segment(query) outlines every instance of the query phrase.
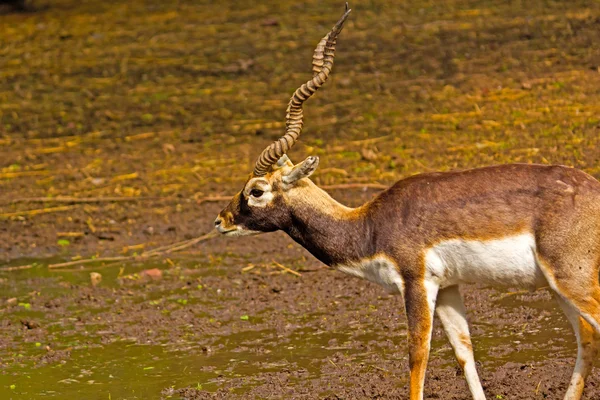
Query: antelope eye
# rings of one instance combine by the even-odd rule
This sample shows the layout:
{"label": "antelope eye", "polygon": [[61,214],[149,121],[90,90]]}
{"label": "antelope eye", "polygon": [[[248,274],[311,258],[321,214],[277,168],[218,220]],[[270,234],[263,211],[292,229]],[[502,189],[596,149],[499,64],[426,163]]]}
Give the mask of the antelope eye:
{"label": "antelope eye", "polygon": [[256,198],[258,198],[262,196],[264,192],[264,191],[257,189],[252,189],[250,193],[250,195]]}

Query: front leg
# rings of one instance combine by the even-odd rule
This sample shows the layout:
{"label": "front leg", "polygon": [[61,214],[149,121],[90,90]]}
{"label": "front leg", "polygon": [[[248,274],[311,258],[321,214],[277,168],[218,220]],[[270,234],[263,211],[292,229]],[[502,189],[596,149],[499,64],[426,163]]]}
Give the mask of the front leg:
{"label": "front leg", "polygon": [[421,278],[405,281],[404,301],[408,323],[408,336],[410,379],[410,400],[422,400],[426,367],[429,355],[435,305],[435,301],[439,287],[438,284]]}

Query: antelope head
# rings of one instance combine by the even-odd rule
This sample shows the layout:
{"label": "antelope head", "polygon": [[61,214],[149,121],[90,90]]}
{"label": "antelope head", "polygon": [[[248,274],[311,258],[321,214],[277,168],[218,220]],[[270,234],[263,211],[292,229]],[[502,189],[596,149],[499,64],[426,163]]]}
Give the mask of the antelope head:
{"label": "antelope head", "polygon": [[240,192],[234,196],[229,205],[221,211],[215,222],[216,229],[223,234],[232,236],[249,235],[287,229],[292,223],[292,210],[298,200],[310,198],[319,199],[321,191],[309,178],[318,166],[319,160],[317,156],[311,156],[295,166],[286,154],[297,141],[303,127],[303,103],[310,97],[324,84],[331,72],[333,65],[336,40],[350,11],[347,2],[345,13],[326,36],[318,43],[313,56],[313,78],[296,89],[289,102],[286,113],[286,130],[284,135],[264,149],[256,162],[253,172]]}

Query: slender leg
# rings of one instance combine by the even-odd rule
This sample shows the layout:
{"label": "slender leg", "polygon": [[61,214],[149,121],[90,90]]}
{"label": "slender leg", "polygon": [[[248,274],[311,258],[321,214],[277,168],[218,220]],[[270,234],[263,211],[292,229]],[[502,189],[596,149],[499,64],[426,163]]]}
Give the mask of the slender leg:
{"label": "slender leg", "polygon": [[422,400],[426,367],[429,355],[433,321],[433,313],[438,289],[438,285],[431,282],[421,280],[421,281],[405,282],[405,305],[408,324],[408,336],[410,379],[410,400]]}
{"label": "slender leg", "polygon": [[593,366],[593,362],[597,354],[600,343],[600,336],[586,320],[582,318],[577,310],[563,299],[560,295],[556,295],[557,299],[573,328],[577,339],[578,351],[575,367],[567,392],[565,396],[565,400],[580,400],[584,389],[585,381]]}
{"label": "slender leg", "polygon": [[542,255],[537,254],[538,261],[538,265],[546,278],[550,286],[559,297],[572,308],[593,327],[596,332],[600,334],[600,286],[598,281],[599,271],[597,260],[590,261],[574,259],[566,259],[565,254],[560,257],[556,257],[551,261],[546,261]]}
{"label": "slender leg", "polygon": [[600,334],[600,288],[596,282],[591,285],[582,285],[577,282],[561,281],[552,281],[549,279],[550,286],[558,295],[563,303],[567,304],[580,316],[589,324],[596,333]]}
{"label": "slender leg", "polygon": [[477,373],[466,315],[466,311],[457,285],[439,290],[437,301],[436,312],[438,317],[442,323],[447,336],[454,350],[457,361],[463,370],[471,393],[474,400],[485,400],[485,395]]}

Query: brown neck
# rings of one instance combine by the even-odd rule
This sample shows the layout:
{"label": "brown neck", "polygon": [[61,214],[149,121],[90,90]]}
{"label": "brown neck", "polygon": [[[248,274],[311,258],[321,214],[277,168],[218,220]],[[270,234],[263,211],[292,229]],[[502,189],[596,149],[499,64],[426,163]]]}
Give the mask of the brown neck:
{"label": "brown neck", "polygon": [[288,201],[293,204],[291,224],[283,230],[292,238],[304,247],[322,262],[330,266],[347,262],[373,255],[373,251],[370,238],[372,234],[371,225],[366,217],[366,205],[356,208],[349,208],[339,203],[313,183],[306,179],[305,187],[291,190],[288,194]]}

